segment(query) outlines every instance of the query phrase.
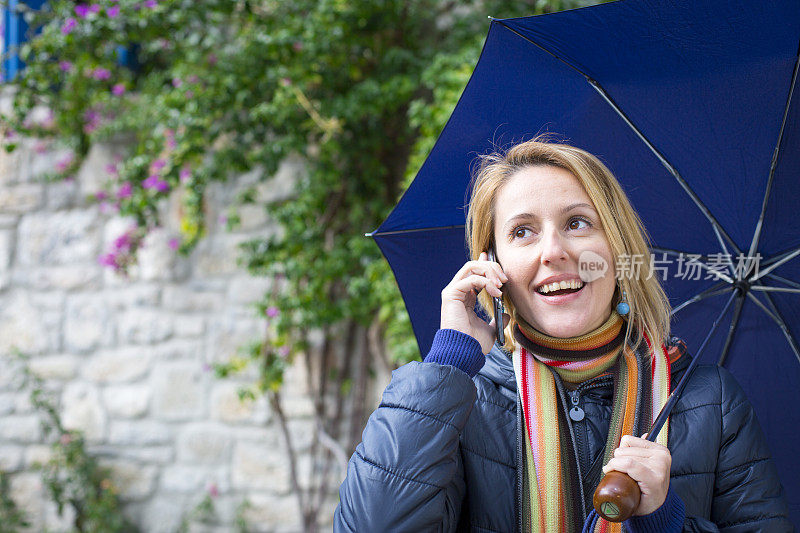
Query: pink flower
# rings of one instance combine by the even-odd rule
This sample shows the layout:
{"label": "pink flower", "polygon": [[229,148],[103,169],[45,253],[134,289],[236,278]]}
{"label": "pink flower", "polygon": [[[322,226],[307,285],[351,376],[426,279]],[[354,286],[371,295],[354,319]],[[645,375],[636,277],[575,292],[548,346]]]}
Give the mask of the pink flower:
{"label": "pink flower", "polygon": [[176,250],[179,248],[180,244],[180,240],[177,238],[169,238],[168,245],[171,250]]}
{"label": "pink flower", "polygon": [[158,175],[154,174],[144,180],[142,183],[143,188],[148,189],[155,189],[161,192],[167,192],[169,189],[169,184],[165,181],[161,179]]}
{"label": "pink flower", "polygon": [[115,268],[119,268],[116,256],[112,253],[102,254],[98,259],[98,261],[101,265]]}
{"label": "pink flower", "polygon": [[121,199],[128,198],[132,196],[132,186],[130,182],[124,182],[121,186],[117,192],[117,198]]}
{"label": "pink flower", "polygon": [[60,61],[59,63],[59,67],[62,72],[69,72],[72,68],[72,63],[68,61]]}
{"label": "pink flower", "polygon": [[210,65],[214,65],[217,63],[218,59],[216,55],[212,53],[207,56],[207,61],[209,64]]}
{"label": "pink flower", "polygon": [[285,359],[289,356],[291,351],[289,347],[287,346],[281,346],[278,351],[279,356]]}
{"label": "pink flower", "polygon": [[81,18],[85,18],[88,15],[89,11],[89,7],[84,4],[79,4],[75,6],[74,10],[76,15]]}
{"label": "pink flower", "polygon": [[266,313],[267,317],[272,318],[276,317],[280,314],[280,310],[277,307],[273,306],[269,306],[271,307],[267,308]]}
{"label": "pink flower", "polygon": [[158,158],[160,159],[157,159],[152,162],[150,167],[152,172],[157,172],[164,168],[165,167],[167,163],[166,162],[163,158]]}
{"label": "pink flower", "polygon": [[70,33],[74,29],[77,24],[77,22],[75,18],[70,17],[66,20],[61,29],[62,34],[66,35]]}
{"label": "pink flower", "polygon": [[46,142],[42,141],[38,141],[35,145],[34,147],[34,151],[38,154],[42,154],[46,153],[48,148],[48,144]]}
{"label": "pink flower", "polygon": [[104,191],[97,191],[94,196],[96,201],[100,201],[105,200],[108,196],[108,194]]}
{"label": "pink flower", "polygon": [[303,48],[303,43],[299,41],[295,41],[292,46],[294,50],[294,51],[298,52],[302,50]]}
{"label": "pink flower", "polygon": [[66,171],[74,161],[74,154],[69,154],[63,158],[56,163],[56,167],[58,171],[62,173]]}
{"label": "pink flower", "polygon": [[111,72],[107,69],[99,67],[95,69],[92,73],[92,77],[97,80],[108,80],[111,76]]}
{"label": "pink flower", "polygon": [[191,74],[187,79],[188,82],[191,83],[196,83],[199,81],[199,77],[195,74]]}
{"label": "pink flower", "polygon": [[101,8],[99,4],[91,4],[89,7],[89,11],[92,13],[99,13],[99,12]]}
{"label": "pink flower", "polygon": [[120,7],[115,5],[106,10],[106,13],[109,18],[114,18],[118,16],[120,12]]}
{"label": "pink flower", "polygon": [[181,86],[182,85],[182,81],[181,79],[176,77],[171,80],[173,87],[177,88]]}
{"label": "pink flower", "polygon": [[158,2],[156,1],[158,0],[146,0],[144,4],[146,8],[151,8],[151,9],[156,7]]}
{"label": "pink flower", "polygon": [[291,79],[287,77],[283,77],[285,78],[281,78],[280,82],[282,86],[287,87],[291,85]]}
{"label": "pink flower", "polygon": [[126,90],[124,84],[120,83],[116,83],[112,88],[112,93],[116,96],[120,96],[124,94]]}
{"label": "pink flower", "polygon": [[191,90],[187,90],[185,93],[185,97],[188,99],[193,99],[194,97],[194,92]]}
{"label": "pink flower", "polygon": [[213,483],[211,483],[208,490],[209,496],[212,498],[217,498],[219,494],[217,485]]}
{"label": "pink flower", "polygon": [[105,169],[107,173],[113,176],[115,176],[118,174],[118,170],[116,165],[114,164],[110,164],[106,165]]}
{"label": "pink flower", "polygon": [[179,178],[181,182],[182,183],[186,183],[184,182],[188,181],[191,176],[191,171],[188,166],[184,166],[180,171],[179,174]]}
{"label": "pink flower", "polygon": [[167,138],[166,145],[168,149],[173,150],[177,147],[177,144],[173,136],[169,138]]}
{"label": "pink flower", "polygon": [[68,433],[63,433],[59,439],[61,444],[65,446],[72,442],[72,435]]}

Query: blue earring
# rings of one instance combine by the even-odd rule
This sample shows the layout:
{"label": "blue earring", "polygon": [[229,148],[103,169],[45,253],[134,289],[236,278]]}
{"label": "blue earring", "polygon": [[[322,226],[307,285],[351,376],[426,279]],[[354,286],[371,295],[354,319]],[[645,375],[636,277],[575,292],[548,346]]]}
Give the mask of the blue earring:
{"label": "blue earring", "polygon": [[623,315],[623,316],[628,314],[630,309],[629,304],[625,301],[626,295],[625,291],[623,291],[623,297],[621,302],[617,305],[616,309],[618,313],[618,314]]}

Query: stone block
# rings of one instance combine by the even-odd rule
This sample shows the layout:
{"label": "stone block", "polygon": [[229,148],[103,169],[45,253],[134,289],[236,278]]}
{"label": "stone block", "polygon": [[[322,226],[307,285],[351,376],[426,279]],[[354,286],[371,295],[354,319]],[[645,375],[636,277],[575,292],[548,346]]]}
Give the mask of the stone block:
{"label": "stone block", "polygon": [[210,485],[215,485],[220,493],[230,490],[227,469],[223,467],[214,468],[209,466],[187,465],[171,465],[164,468],[161,474],[159,488],[164,491],[193,494],[207,491]]}
{"label": "stone block", "polygon": [[12,292],[0,293],[0,353],[9,353],[15,348],[29,355],[34,355],[48,351],[57,350],[60,342],[58,328],[47,327],[50,317],[46,317],[40,308],[34,305],[27,293],[21,290],[17,290]]}
{"label": "stone block", "polygon": [[0,212],[14,213],[19,214],[33,212],[43,204],[44,198],[44,187],[40,184],[25,184],[7,186],[3,188],[3,194],[0,194]]}
{"label": "stone block", "polygon": [[141,446],[151,446],[167,444],[173,442],[172,429],[169,425],[149,420],[125,421],[121,421],[111,420],[109,428],[109,435],[108,442],[115,445],[140,447]]}
{"label": "stone block", "polygon": [[165,310],[181,312],[209,312],[214,313],[220,310],[224,304],[225,296],[222,291],[205,290],[204,289],[190,285],[169,285],[164,287],[162,302]]}
{"label": "stone block", "polygon": [[139,418],[146,414],[149,404],[151,395],[151,391],[149,387],[141,384],[135,385],[120,385],[107,387],[103,392],[104,403],[110,416],[114,418]]}
{"label": "stone block", "polygon": [[102,466],[109,468],[110,472],[110,479],[113,484],[119,491],[120,496],[124,500],[140,500],[145,499],[153,493],[157,484],[158,470],[155,466],[149,465],[144,465],[131,461],[116,459],[111,460],[105,459],[100,462]]}
{"label": "stone block", "polygon": [[100,401],[100,394],[96,387],[88,383],[75,382],[68,384],[62,396],[62,403],[63,407],[62,420],[64,427],[68,429],[82,431],[88,443],[102,440],[105,436],[107,424],[107,417]]}
{"label": "stone block", "polygon": [[58,290],[73,291],[77,289],[84,289],[88,290],[100,288],[102,277],[102,267],[98,264],[78,264],[74,265],[67,265],[34,267],[13,270],[12,282],[16,285],[39,291],[47,291]]}
{"label": "stone block", "polygon": [[38,465],[43,465],[49,461],[53,455],[53,450],[51,446],[42,444],[30,445],[25,448],[25,466],[30,468],[35,467]]}
{"label": "stone block", "polygon": [[251,526],[253,532],[302,531],[299,504],[295,495],[278,496],[266,493],[250,493],[248,497],[248,505],[243,514],[246,523]]}
{"label": "stone block", "polygon": [[139,308],[122,312],[118,319],[118,334],[119,342],[133,344],[151,344],[163,341],[171,336],[173,332],[172,318],[170,314],[157,310]]}
{"label": "stone block", "polygon": [[45,380],[57,380],[64,381],[69,380],[76,376],[79,360],[76,356],[65,354],[60,355],[44,356],[31,359],[28,364],[29,369],[38,377]]}
{"label": "stone block", "polygon": [[175,462],[175,453],[172,445],[134,446],[125,446],[106,444],[102,445],[94,445],[90,447],[90,453],[99,456],[112,457],[129,460],[133,462],[156,465],[166,465]]}
{"label": "stone block", "polygon": [[65,349],[73,353],[85,353],[100,347],[104,347],[112,345],[114,341],[114,316],[100,294],[81,294],[67,298],[64,320],[64,341]]}
{"label": "stone block", "polygon": [[23,464],[23,447],[11,445],[2,445],[0,448],[0,472],[9,473],[14,472],[22,468]]}
{"label": "stone block", "polygon": [[262,339],[266,333],[266,325],[264,321],[256,318],[252,315],[245,317],[237,317],[233,313],[223,314],[218,318],[211,319],[207,322],[206,341],[207,351],[205,360],[211,363],[218,362],[227,362],[233,355],[237,354],[240,348],[254,340]]}
{"label": "stone block", "polygon": [[152,376],[153,399],[152,403],[154,416],[160,419],[177,421],[195,419],[201,417],[206,410],[205,401],[208,377],[203,374],[201,363],[190,361],[171,361],[158,364],[154,366]]}
{"label": "stone block", "polygon": [[215,383],[211,392],[210,403],[211,419],[229,423],[245,423],[262,424],[268,420],[266,401],[262,396],[251,401],[247,399],[241,400],[237,391],[244,385],[231,382]]}
{"label": "stone block", "polygon": [[75,263],[94,264],[100,252],[100,232],[98,216],[95,210],[74,210],[51,213],[35,213],[23,217],[18,229],[18,264],[23,266],[61,265]]}
{"label": "stone block", "polygon": [[18,507],[30,519],[32,531],[44,531],[43,522],[43,498],[46,490],[43,484],[39,473],[29,472],[21,472],[10,476],[10,493]]}
{"label": "stone block", "polygon": [[241,305],[248,305],[262,300],[264,296],[272,287],[274,282],[271,278],[261,277],[257,277],[241,275],[233,278],[230,282],[227,294],[228,301],[232,304]]}
{"label": "stone block", "polygon": [[227,463],[229,460],[232,441],[229,428],[223,425],[203,423],[187,425],[180,429],[176,439],[177,455],[178,461],[184,463],[213,465]]}
{"label": "stone block", "polygon": [[174,326],[174,336],[182,338],[193,338],[200,337],[205,333],[206,329],[205,325],[206,321],[205,317],[199,314],[190,315],[188,314],[173,314]]}
{"label": "stone block", "polygon": [[144,502],[138,523],[141,531],[149,533],[174,533],[180,530],[182,517],[190,510],[190,497],[183,494],[157,491],[153,497]]}
{"label": "stone block", "polygon": [[231,477],[233,488],[244,490],[254,489],[267,490],[279,495],[288,494],[290,490],[290,473],[287,458],[282,447],[272,448],[265,446],[263,442],[240,441],[236,443],[233,456]]}
{"label": "stone block", "polygon": [[81,204],[83,199],[79,197],[79,184],[74,180],[69,180],[65,181],[59,181],[48,183],[45,189],[45,205],[48,210],[57,210],[73,208]]}
{"label": "stone block", "polygon": [[152,355],[148,350],[138,347],[128,347],[109,351],[101,352],[87,361],[83,368],[83,377],[99,383],[122,383],[135,381],[149,372]]}
{"label": "stone block", "polygon": [[5,416],[0,419],[0,442],[9,443],[34,444],[40,442],[42,433],[39,419],[35,414],[27,415]]}

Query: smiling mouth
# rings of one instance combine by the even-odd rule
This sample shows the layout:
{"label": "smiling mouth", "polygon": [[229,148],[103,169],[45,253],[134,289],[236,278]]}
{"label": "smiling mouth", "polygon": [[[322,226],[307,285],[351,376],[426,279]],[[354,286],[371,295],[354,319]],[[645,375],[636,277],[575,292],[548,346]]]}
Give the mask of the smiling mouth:
{"label": "smiling mouth", "polygon": [[569,294],[578,292],[582,290],[586,285],[585,283],[581,283],[577,288],[560,288],[556,289],[551,287],[545,286],[539,288],[536,292],[544,296],[556,296]]}

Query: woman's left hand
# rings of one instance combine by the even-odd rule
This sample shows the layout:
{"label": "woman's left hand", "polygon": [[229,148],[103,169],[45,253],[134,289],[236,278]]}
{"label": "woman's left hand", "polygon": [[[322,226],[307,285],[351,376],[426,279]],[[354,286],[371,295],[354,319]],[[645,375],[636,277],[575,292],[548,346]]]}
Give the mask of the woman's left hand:
{"label": "woman's left hand", "polygon": [[615,450],[613,457],[603,468],[604,473],[614,470],[626,473],[637,482],[641,491],[641,498],[640,503],[633,515],[645,515],[654,512],[664,503],[669,487],[670,477],[671,455],[668,449],[663,445],[625,434],[621,439],[620,447]]}

